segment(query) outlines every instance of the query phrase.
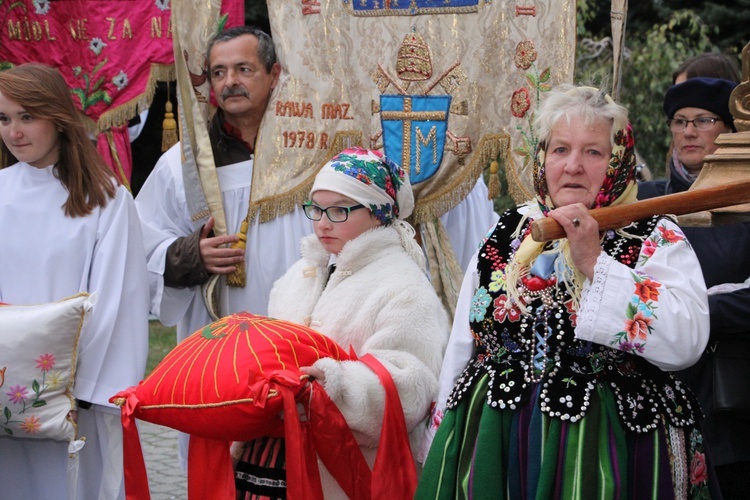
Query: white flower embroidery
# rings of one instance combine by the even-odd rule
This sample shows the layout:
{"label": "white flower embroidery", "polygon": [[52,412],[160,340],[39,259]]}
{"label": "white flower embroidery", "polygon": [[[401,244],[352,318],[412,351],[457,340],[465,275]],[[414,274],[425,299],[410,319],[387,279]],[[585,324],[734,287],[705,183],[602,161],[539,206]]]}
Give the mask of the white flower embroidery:
{"label": "white flower embroidery", "polygon": [[118,90],[122,90],[129,84],[128,78],[125,72],[122,70],[112,79],[112,83],[116,86]]}
{"label": "white flower embroidery", "polygon": [[156,7],[162,11],[165,11],[170,9],[170,0],[155,0],[155,3]]}
{"label": "white flower embroidery", "polygon": [[33,0],[33,4],[36,14],[42,15],[46,15],[50,11],[51,5],[50,0]]}
{"label": "white flower embroidery", "polygon": [[102,51],[107,44],[102,41],[101,38],[96,37],[92,39],[90,43],[89,48],[94,54],[98,56]]}

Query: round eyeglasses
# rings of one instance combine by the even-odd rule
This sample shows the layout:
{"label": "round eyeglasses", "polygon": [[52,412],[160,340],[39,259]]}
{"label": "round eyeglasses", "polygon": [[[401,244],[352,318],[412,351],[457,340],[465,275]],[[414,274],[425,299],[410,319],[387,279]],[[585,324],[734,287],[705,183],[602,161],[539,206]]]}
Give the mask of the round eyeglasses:
{"label": "round eyeglasses", "polygon": [[673,133],[681,133],[685,131],[689,123],[693,124],[696,130],[701,131],[707,131],[711,129],[716,122],[720,120],[718,117],[698,117],[692,120],[680,119],[682,118],[667,120],[667,123]]}
{"label": "round eyeglasses", "polygon": [[326,208],[319,207],[311,202],[307,202],[303,204],[303,209],[305,214],[308,219],[315,221],[320,221],[324,212],[329,220],[333,223],[345,222],[348,218],[351,211],[366,207],[364,205],[360,204],[349,207],[337,206],[330,206]]}

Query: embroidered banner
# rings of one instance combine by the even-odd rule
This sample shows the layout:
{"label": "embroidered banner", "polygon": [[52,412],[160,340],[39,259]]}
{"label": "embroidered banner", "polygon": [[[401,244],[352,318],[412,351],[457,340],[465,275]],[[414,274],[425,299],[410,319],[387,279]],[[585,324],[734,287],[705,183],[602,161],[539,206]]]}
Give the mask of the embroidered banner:
{"label": "embroidered banner", "polygon": [[60,1],[38,0],[19,0],[0,3],[0,14],[3,20],[0,33],[0,60],[4,66],[32,62],[42,62],[57,67],[66,79],[76,102],[88,119],[90,129],[97,133],[119,125],[147,107],[153,95],[156,80],[173,79],[173,58],[169,0],[76,0]]}
{"label": "embroidered banner", "polygon": [[[187,202],[194,221],[211,216],[215,219],[214,231],[218,235],[226,234],[226,223],[221,192],[219,186],[209,138],[207,125],[215,109],[210,102],[210,84],[208,80],[206,49],[209,39],[216,33],[233,26],[242,25],[244,16],[237,16],[236,11],[244,12],[244,4],[239,0],[210,0],[200,3],[189,0],[176,0],[173,22],[175,54],[182,54],[176,60],[177,84],[181,141],[183,179]],[[231,6],[235,12],[226,13]]]}
{"label": "embroidered banner", "polygon": [[575,47],[575,1],[547,2],[528,0],[297,0],[268,3],[272,32],[282,66],[282,75],[261,129],[254,172],[251,212],[266,221],[289,210],[307,196],[316,171],[332,156],[346,146],[357,145],[383,150],[390,158],[408,168],[418,198],[413,222],[427,221],[448,211],[463,199],[492,160],[499,159],[505,168],[512,196],[518,201],[531,197],[530,155],[536,143],[530,124],[540,95],[552,86],[572,79]]}
{"label": "embroidered banner", "polygon": [[[116,135],[128,134],[121,125],[150,106],[157,80],[174,80],[174,62],[170,0],[16,0],[0,2],[0,68],[27,62],[43,62],[58,68],[68,83],[75,101],[86,117],[90,131],[97,134],[113,129]],[[115,149],[115,153],[104,155],[115,171],[121,173],[123,161],[130,153],[122,150],[122,142],[102,137],[99,142],[104,144],[99,150]],[[244,5],[241,0],[224,0],[223,9],[232,24],[242,24],[244,20]]]}

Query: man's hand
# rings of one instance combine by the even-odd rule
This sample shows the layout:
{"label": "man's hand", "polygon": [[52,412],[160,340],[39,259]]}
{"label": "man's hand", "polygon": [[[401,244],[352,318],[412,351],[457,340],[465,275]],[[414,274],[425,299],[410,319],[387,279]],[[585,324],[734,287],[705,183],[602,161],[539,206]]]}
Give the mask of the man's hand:
{"label": "man's hand", "polygon": [[227,246],[239,240],[238,237],[234,235],[217,236],[209,237],[212,232],[215,222],[213,217],[209,217],[208,221],[201,230],[200,237],[200,253],[202,261],[207,272],[211,274],[230,274],[236,270],[236,264],[244,261],[245,255],[245,250],[241,248],[230,248]]}

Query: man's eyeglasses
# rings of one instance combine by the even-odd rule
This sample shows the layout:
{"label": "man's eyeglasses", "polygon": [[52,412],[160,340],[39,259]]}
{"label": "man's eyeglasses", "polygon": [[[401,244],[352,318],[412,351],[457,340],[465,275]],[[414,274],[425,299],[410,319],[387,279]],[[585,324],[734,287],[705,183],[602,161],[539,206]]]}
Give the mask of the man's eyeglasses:
{"label": "man's eyeglasses", "polygon": [[348,218],[351,211],[366,207],[364,205],[360,204],[349,207],[335,206],[330,206],[325,209],[316,205],[311,202],[307,202],[303,204],[303,209],[305,214],[308,219],[315,221],[320,221],[324,212],[330,221],[334,223],[345,222]]}
{"label": "man's eyeglasses", "polygon": [[697,131],[707,131],[711,129],[716,122],[721,119],[714,117],[699,117],[692,120],[680,119],[682,118],[667,120],[667,123],[673,133],[681,133],[685,131],[689,123],[692,123]]}

